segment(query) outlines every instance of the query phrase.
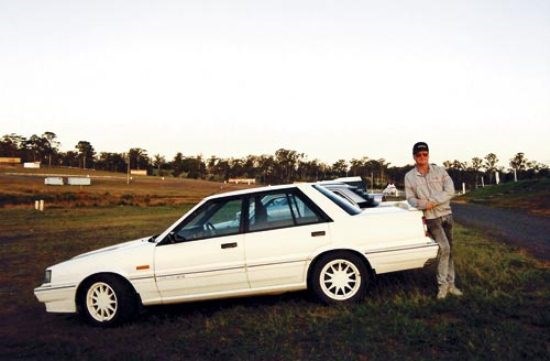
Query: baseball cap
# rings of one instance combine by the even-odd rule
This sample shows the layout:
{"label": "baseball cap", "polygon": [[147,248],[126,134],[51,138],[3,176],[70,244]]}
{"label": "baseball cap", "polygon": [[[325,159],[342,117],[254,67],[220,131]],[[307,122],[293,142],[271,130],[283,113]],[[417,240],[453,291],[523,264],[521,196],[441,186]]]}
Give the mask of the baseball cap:
{"label": "baseball cap", "polygon": [[419,152],[424,151],[429,152],[429,149],[427,143],[423,142],[418,142],[414,144],[413,149],[413,155]]}

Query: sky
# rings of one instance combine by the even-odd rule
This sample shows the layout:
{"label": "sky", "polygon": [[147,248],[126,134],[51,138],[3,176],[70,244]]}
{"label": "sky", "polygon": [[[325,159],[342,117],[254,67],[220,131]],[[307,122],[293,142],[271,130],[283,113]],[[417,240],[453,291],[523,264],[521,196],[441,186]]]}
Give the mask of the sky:
{"label": "sky", "polygon": [[411,148],[416,141],[428,142],[433,163],[457,159],[465,161],[494,152],[504,167],[517,152],[524,152],[527,158],[550,165],[550,2],[545,0],[463,0],[459,1],[283,0],[153,0],[0,0],[0,135],[14,133],[28,137],[50,131],[57,134],[62,150],[72,150],[79,140],[88,140],[97,151],[123,152],[134,146],[146,149],[149,155],[161,154],[170,160],[175,154],[232,157],[272,154],[279,148],[292,149],[329,164],[337,160],[367,157],[385,160],[396,166],[412,164]]}

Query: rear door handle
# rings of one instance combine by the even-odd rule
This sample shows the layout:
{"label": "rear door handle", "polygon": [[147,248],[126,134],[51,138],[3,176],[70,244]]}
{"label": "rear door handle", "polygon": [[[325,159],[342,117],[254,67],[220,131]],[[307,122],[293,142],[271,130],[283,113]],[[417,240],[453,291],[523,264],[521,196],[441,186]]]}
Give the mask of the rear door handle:
{"label": "rear door handle", "polygon": [[313,231],[315,232],[311,232],[311,236],[314,237],[325,236],[326,234],[326,232],[324,231]]}
{"label": "rear door handle", "polygon": [[237,242],[233,242],[231,243],[227,243],[221,244],[221,247],[222,249],[235,248],[237,247]]}

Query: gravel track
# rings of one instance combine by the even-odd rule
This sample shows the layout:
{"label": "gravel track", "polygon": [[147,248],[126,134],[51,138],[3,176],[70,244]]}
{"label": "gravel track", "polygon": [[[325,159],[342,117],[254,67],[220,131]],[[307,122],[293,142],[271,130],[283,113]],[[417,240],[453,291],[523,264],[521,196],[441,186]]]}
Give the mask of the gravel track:
{"label": "gravel track", "polygon": [[550,218],[546,217],[529,215],[523,211],[512,209],[507,209],[497,208],[473,204],[463,204],[453,203],[452,206],[454,219],[461,224],[481,229],[490,235],[506,243],[526,250],[535,257],[546,261],[550,261]]}

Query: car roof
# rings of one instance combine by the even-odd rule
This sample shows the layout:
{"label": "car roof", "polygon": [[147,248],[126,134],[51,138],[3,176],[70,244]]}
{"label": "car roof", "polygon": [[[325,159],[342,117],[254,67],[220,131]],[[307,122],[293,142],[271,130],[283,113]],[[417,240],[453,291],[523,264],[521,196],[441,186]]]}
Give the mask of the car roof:
{"label": "car roof", "polygon": [[291,188],[301,188],[311,186],[312,183],[296,183],[292,184],[289,184],[269,186],[257,187],[249,188],[240,190],[224,192],[215,194],[207,197],[204,199],[213,199],[234,196],[271,191],[273,191]]}

